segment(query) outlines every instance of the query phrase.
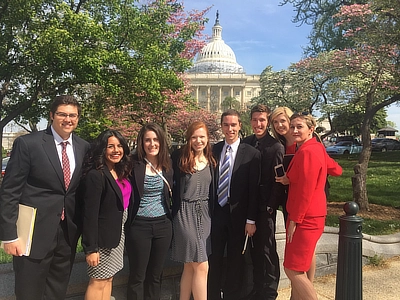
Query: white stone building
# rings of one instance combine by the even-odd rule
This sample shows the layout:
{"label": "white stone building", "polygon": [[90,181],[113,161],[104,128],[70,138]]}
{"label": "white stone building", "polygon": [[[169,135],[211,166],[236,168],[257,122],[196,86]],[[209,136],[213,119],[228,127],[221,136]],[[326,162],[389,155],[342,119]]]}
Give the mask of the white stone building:
{"label": "white stone building", "polygon": [[217,12],[211,40],[207,45],[205,45],[199,53],[193,67],[187,72],[187,76],[193,89],[192,95],[197,101],[200,107],[205,108],[212,112],[222,112],[221,103],[228,97],[232,97],[239,101],[242,108],[246,108],[249,101],[254,97],[259,95],[261,90],[259,81],[260,75],[247,75],[242,66],[236,62],[236,57],[233,51],[222,39],[222,27],[219,23],[219,14]]}

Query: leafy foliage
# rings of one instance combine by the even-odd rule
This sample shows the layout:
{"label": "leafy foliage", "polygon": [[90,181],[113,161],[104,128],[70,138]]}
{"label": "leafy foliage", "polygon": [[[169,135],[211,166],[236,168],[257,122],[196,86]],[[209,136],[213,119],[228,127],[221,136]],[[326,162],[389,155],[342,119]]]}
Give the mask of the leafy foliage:
{"label": "leafy foliage", "polygon": [[81,119],[80,133],[90,140],[111,123],[102,116],[103,111],[110,103],[118,108],[124,105],[132,105],[133,109],[139,109],[143,106],[155,113],[165,110],[166,93],[174,93],[186,87],[180,75],[191,65],[192,56],[205,44],[201,32],[204,27],[204,14],[207,10],[186,13],[182,4],[175,0],[136,1],[132,0],[95,0],[79,1],[55,0],[13,1],[5,0],[0,5],[0,23],[2,27],[0,38],[0,130],[13,119],[17,118],[21,121],[33,120],[37,123],[40,118],[45,117],[50,100],[57,94],[70,93],[80,97],[86,113]]}
{"label": "leafy foliage", "polygon": [[[400,100],[399,69],[399,22],[400,18],[398,1],[387,0],[381,1],[372,0],[366,5],[364,1],[346,2],[338,1],[286,0],[284,4],[291,3],[295,5],[297,13],[294,21],[309,23],[332,17],[336,32],[342,35],[340,42],[334,39],[330,45],[322,48],[296,64],[295,68],[304,72],[313,80],[317,78],[322,85],[317,85],[323,88],[324,102],[322,108],[326,111],[328,118],[353,113],[357,116],[362,116],[360,131],[362,136],[363,150],[354,169],[353,183],[354,196],[361,209],[368,209],[368,203],[366,184],[366,175],[371,152],[370,132],[373,126],[373,120],[376,113],[385,107]],[[320,26],[319,42],[323,42],[322,38],[329,36],[332,32],[329,25],[326,30]],[[314,49],[318,49],[319,45],[314,45]],[[311,43],[319,43],[312,39]],[[324,10],[324,6],[330,9]],[[314,33],[318,28],[314,27]]]}

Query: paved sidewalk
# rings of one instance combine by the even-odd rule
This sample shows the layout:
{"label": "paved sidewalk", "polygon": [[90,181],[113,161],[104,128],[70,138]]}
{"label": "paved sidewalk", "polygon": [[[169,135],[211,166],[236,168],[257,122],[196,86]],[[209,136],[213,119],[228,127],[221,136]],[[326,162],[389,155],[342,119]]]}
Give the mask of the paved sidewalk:
{"label": "paved sidewalk", "polygon": [[[363,300],[396,300],[400,299],[400,256],[388,259],[386,266],[381,267],[365,266],[363,268],[363,279],[362,283],[363,287]],[[335,300],[336,278],[334,274],[322,277],[318,277],[315,279],[314,286],[317,291],[318,297],[319,300]],[[290,299],[290,288],[280,289],[277,300],[286,300]]]}

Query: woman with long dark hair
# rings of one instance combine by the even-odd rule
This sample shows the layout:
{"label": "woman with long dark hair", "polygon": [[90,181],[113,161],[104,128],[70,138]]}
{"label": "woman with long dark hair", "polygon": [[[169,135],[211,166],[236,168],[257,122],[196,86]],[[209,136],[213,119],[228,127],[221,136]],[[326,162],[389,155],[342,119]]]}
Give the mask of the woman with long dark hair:
{"label": "woman with long dark hair", "polygon": [[141,299],[152,300],[160,298],[161,282],[161,277],[165,261],[172,237],[172,217],[170,209],[171,204],[172,170],[165,133],[159,125],[150,123],[143,126],[138,134],[136,152],[133,156],[133,163],[132,180],[135,201],[129,209],[129,220],[127,226],[126,246],[129,260],[129,275],[127,291],[127,299]]}
{"label": "woman with long dark hair", "polygon": [[131,169],[129,151],[127,143],[121,134],[114,130],[106,130],[98,136],[90,150],[84,165],[84,173],[80,190],[83,194],[84,207],[83,214],[83,227],[82,242],[88,266],[89,283],[85,296],[85,300],[107,300],[111,298],[112,280],[114,275],[123,268],[124,234],[124,224],[127,218],[127,208],[132,199],[132,189],[128,177]]}
{"label": "woman with long dark hair", "polygon": [[207,300],[208,257],[211,252],[211,223],[210,206],[213,202],[215,187],[213,179],[216,162],[213,156],[209,139],[209,132],[207,127],[203,122],[197,121],[189,125],[186,134],[187,145],[173,153],[174,184],[173,195],[174,202],[173,211],[173,229],[174,235],[172,245],[172,259],[185,264],[180,283],[180,300],[189,300],[193,294],[194,300]]}

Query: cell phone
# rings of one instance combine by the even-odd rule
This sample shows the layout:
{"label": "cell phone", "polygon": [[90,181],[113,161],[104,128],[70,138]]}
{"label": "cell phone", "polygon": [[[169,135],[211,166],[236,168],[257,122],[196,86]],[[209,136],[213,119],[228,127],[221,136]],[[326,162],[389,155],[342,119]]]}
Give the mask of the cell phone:
{"label": "cell phone", "polygon": [[281,177],[285,175],[285,171],[283,165],[281,164],[279,164],[274,167],[275,171],[276,177]]}

